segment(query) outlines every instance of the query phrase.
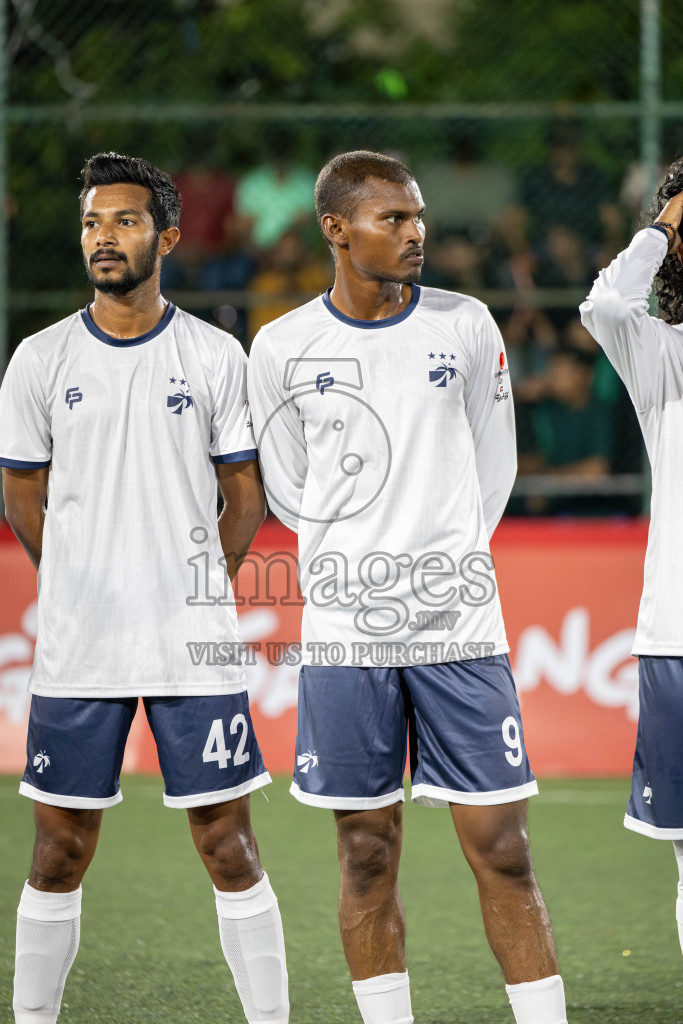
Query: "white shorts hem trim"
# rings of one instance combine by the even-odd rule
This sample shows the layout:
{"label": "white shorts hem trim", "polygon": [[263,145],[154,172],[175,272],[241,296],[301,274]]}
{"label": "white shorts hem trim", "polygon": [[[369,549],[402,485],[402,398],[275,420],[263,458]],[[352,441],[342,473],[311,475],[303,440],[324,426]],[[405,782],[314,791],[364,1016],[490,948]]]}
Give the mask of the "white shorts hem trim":
{"label": "white shorts hem trim", "polygon": [[219,803],[231,801],[269,784],[273,781],[267,771],[237,786],[218,791],[174,797],[163,794],[163,801],[165,806],[173,808],[194,808],[214,805]]}
{"label": "white shorts hem trim", "polygon": [[413,801],[424,807],[441,808],[454,804],[473,805],[479,806],[498,805],[519,801],[538,794],[538,783],[534,780],[521,786],[494,791],[476,792],[465,792],[450,790],[428,784],[418,784],[413,787],[411,797]]}
{"label": "white shorts hem trim", "polygon": [[667,840],[683,840],[683,827],[679,828],[661,828],[642,821],[626,814],[624,818],[624,827],[633,831],[654,839]]}
{"label": "white shorts hem trim", "polygon": [[307,805],[336,810],[367,810],[381,808],[405,801],[405,794],[402,787],[389,794],[373,797],[353,797],[329,796],[306,793],[299,788],[296,782],[292,782],[289,793],[300,802]]}
{"label": "white shorts hem trim", "polygon": [[120,791],[111,797],[93,798],[49,793],[36,788],[22,780],[19,789],[20,794],[41,803],[52,806],[75,809],[103,809],[114,806],[122,801],[123,797]]}
{"label": "white shorts hem trim", "polygon": [[71,686],[47,685],[38,682],[29,684],[28,692],[35,695],[53,698],[66,698],[97,701],[105,699],[129,699],[147,697],[165,697],[171,699],[181,697],[227,696],[247,691],[246,677],[243,672],[240,678],[206,686],[199,685],[195,688],[187,682],[170,685],[166,682],[134,687],[132,691],[127,688],[106,687],[94,694],[91,686],[80,688]]}

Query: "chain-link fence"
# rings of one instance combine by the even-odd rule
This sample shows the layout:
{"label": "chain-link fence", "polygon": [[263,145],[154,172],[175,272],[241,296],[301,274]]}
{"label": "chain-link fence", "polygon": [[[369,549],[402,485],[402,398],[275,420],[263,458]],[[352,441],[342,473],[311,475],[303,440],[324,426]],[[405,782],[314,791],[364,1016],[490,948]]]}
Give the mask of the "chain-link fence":
{"label": "chain-link fence", "polygon": [[683,25],[683,12],[673,1],[605,0],[522,0],[419,0],[216,0],[12,0],[5,12],[4,166],[8,269],[6,302],[7,353],[24,337],[89,301],[79,248],[78,172],[89,154],[110,149],[146,157],[174,175],[183,196],[182,243],[163,269],[164,295],[249,342],[260,325],[329,286],[333,269],[313,218],[312,187],[317,169],[332,153],[351,148],[379,149],[400,155],[415,171],[427,204],[428,258],[423,283],[476,294],[489,304],[505,337],[515,385],[521,472],[510,509],[518,513],[638,513],[648,489],[638,427],[623,387],[580,323],[577,309],[597,272],[628,242],[660,167],[683,149],[683,56],[668,46],[660,80],[659,35],[674,41]]}

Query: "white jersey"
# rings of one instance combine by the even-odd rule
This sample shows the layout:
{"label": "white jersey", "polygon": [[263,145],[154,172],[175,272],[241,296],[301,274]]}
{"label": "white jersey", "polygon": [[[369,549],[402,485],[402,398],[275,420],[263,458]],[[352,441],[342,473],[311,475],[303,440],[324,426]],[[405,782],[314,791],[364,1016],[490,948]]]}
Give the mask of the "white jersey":
{"label": "white jersey", "polygon": [[223,563],[216,518],[217,487],[214,462],[233,462],[257,457],[246,404],[246,360],[237,340],[170,305],[156,328],[139,338],[119,341],[101,332],[86,309],[23,341],[12,358],[0,390],[0,465],[28,469],[50,466],[48,502],[39,575],[38,634],[30,687],[32,693],[56,697],[92,697],[204,695],[242,691],[245,687],[234,601]]}
{"label": "white jersey", "polygon": [[485,306],[471,297],[413,285],[411,302],[401,314],[379,321],[353,320],[336,309],[326,294],[264,327],[253,342],[248,369],[249,398],[270,508],[299,535],[299,577],[305,601],[302,630],[304,664],[394,665],[445,662],[502,653],[508,650],[488,541],[503,512],[516,472],[514,419],[504,347],[499,331]]}
{"label": "white jersey", "polygon": [[653,492],[644,581],[633,653],[648,655],[683,655],[683,549],[680,542],[683,529],[683,325],[672,326],[648,314],[648,301],[654,277],[667,252],[668,239],[661,229],[646,228],[636,234],[629,247],[599,274],[587,300],[580,307],[582,322],[601,346],[625,384],[636,410],[651,466]]}

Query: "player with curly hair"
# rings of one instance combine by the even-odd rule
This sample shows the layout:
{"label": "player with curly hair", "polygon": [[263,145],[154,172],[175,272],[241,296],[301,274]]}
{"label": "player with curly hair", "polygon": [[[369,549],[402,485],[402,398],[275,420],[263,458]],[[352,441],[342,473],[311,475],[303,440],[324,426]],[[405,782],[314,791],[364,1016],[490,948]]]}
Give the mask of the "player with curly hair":
{"label": "player with curly hair", "polygon": [[[630,798],[624,824],[629,829],[654,838],[672,840],[680,874],[676,910],[680,942],[683,950],[683,667],[683,556],[680,540],[683,529],[683,331],[683,246],[680,229],[683,212],[683,158],[672,163],[653,200],[648,226],[637,232],[630,245],[599,275],[580,312],[584,324],[604,350],[627,387],[638,416],[652,470],[651,522],[645,564],[644,581],[633,653],[639,657],[640,711]],[[649,298],[653,285],[658,301],[657,317],[649,313]]]}

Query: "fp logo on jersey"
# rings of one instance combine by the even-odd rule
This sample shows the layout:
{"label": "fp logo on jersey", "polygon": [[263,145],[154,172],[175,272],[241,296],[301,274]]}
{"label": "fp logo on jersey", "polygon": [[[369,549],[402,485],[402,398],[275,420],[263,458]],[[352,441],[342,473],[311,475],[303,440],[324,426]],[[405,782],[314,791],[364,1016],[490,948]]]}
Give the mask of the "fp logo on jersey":
{"label": "fp logo on jersey", "polygon": [[334,385],[335,381],[334,377],[327,370],[322,372],[318,373],[316,380],[316,388],[323,396],[326,389]]}
{"label": "fp logo on jersey", "polygon": [[75,403],[82,402],[83,396],[78,387],[70,387],[66,389],[65,401],[68,406],[71,411]]}
{"label": "fp logo on jersey", "polygon": [[[326,434],[328,443],[326,466],[332,500],[322,506],[306,506],[307,515],[299,507],[289,508],[283,501],[283,495],[266,486],[269,500],[298,520],[317,523],[327,523],[350,519],[371,505],[382,491],[389,476],[392,456],[389,434],[377,412],[361,397],[364,387],[361,365],[357,358],[321,355],[314,357],[297,357],[286,360],[282,381],[283,391],[289,395],[271,411],[257,439],[258,447],[266,460],[271,451],[275,458],[280,458],[275,427],[290,429],[292,414],[306,426],[309,421]],[[333,392],[323,404],[318,399],[328,391]]]}

